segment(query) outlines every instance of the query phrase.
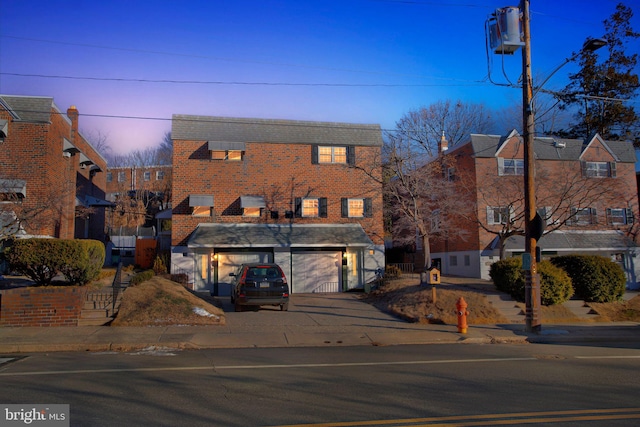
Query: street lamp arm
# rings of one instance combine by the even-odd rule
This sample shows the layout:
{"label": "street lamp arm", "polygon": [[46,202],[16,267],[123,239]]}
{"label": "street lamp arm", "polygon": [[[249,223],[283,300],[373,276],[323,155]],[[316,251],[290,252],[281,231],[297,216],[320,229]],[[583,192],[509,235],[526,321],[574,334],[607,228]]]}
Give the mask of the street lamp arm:
{"label": "street lamp arm", "polygon": [[570,62],[574,61],[581,53],[589,51],[594,51],[606,45],[607,41],[602,38],[589,38],[583,45],[582,49],[576,53],[571,56],[567,58],[550,73],[543,81],[533,92],[532,100],[541,91],[544,86],[550,79],[553,76],[563,67]]}

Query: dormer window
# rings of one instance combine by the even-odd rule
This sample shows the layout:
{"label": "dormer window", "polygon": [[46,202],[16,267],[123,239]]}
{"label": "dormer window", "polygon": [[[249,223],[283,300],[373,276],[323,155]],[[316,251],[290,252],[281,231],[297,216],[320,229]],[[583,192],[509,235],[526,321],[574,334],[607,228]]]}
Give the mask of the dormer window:
{"label": "dormer window", "polygon": [[243,159],[243,155],[246,148],[244,143],[232,142],[228,142],[208,141],[208,148],[210,152],[210,156],[211,160],[226,161],[240,161]]}

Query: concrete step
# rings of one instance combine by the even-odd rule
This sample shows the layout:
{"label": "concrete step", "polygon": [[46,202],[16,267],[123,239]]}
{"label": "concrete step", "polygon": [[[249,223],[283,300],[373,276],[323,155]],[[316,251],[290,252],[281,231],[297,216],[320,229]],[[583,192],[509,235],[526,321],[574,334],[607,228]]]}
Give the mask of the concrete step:
{"label": "concrete step", "polygon": [[497,294],[486,294],[487,299],[492,305],[498,311],[512,323],[520,323],[525,321],[525,313],[517,304],[515,300],[511,299],[508,295],[495,293]]}
{"label": "concrete step", "polygon": [[91,318],[85,319],[87,318],[82,318],[78,319],[78,326],[102,326],[107,324],[111,322],[113,319],[112,317],[107,317],[103,318]]}
{"label": "concrete step", "polygon": [[569,300],[563,304],[565,308],[569,309],[573,314],[580,318],[585,319],[596,317],[597,313],[590,308],[583,300]]}
{"label": "concrete step", "polygon": [[93,319],[110,317],[112,314],[110,309],[106,309],[102,308],[104,309],[94,309],[82,310],[81,315],[80,317],[84,319]]}

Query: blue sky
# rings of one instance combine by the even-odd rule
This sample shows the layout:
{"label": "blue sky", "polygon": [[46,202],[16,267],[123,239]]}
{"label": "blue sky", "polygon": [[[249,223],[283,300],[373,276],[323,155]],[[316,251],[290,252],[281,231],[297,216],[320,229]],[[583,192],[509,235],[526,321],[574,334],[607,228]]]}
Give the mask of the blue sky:
{"label": "blue sky", "polygon": [[[485,22],[496,8],[517,5],[518,1],[480,0],[283,0],[139,1],[47,0],[2,0],[0,18],[0,94],[51,96],[62,111],[75,104],[81,113],[80,130],[104,134],[116,154],[158,145],[169,128],[173,113],[219,116],[309,120],[379,124],[389,130],[407,111],[447,99],[481,103],[496,109],[510,107],[521,99],[521,90],[492,84],[486,79],[490,68],[493,80],[501,83],[516,82],[521,71],[521,54],[505,57],[486,53]],[[588,36],[597,37],[603,33],[602,21],[614,12],[617,1],[531,0],[532,67],[534,75],[544,76],[579,48]],[[547,89],[562,88],[567,82],[567,74],[577,69],[569,63],[546,84]],[[635,13],[632,26],[640,32],[640,0],[625,0]]]}

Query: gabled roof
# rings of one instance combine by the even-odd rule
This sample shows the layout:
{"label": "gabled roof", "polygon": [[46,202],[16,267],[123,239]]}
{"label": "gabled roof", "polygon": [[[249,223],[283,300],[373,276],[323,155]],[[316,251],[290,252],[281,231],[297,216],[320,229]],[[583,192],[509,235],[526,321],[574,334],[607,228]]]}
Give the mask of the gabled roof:
{"label": "gabled roof", "polygon": [[50,122],[51,111],[55,106],[51,97],[20,96],[4,95],[0,95],[0,99],[4,105],[6,105],[11,113],[17,121],[21,121],[39,123],[46,123]]}
{"label": "gabled roof", "polygon": [[[625,163],[636,163],[636,154],[632,144],[626,141],[605,141],[596,135],[593,139],[589,140],[587,144],[582,140],[578,139],[568,139],[553,137],[536,137],[534,140],[534,148],[536,159],[541,160],[579,160],[583,152],[594,139],[598,138],[617,161]],[[498,156],[499,151],[510,138],[520,136],[516,133],[512,133],[508,136],[477,134],[471,134],[470,142],[475,156],[481,158],[489,158]]]}
{"label": "gabled roof", "polygon": [[172,120],[172,129],[171,133],[174,140],[184,140],[230,142],[258,142],[342,145],[382,146],[382,138],[380,125],[284,120],[198,116],[174,114]]}

